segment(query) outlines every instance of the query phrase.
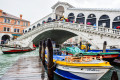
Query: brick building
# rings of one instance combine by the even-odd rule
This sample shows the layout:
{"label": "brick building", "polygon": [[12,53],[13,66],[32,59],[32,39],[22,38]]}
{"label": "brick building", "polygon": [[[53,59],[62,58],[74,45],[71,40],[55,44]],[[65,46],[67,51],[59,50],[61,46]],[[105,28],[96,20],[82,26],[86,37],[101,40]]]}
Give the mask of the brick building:
{"label": "brick building", "polygon": [[26,28],[28,28],[26,27],[30,25],[30,22],[27,20],[22,19],[22,15],[19,16],[21,17],[17,17],[8,13],[4,12],[1,10],[0,11],[0,41],[1,39],[0,43],[2,44],[6,43],[6,41],[14,39],[19,36],[23,34],[23,30]]}

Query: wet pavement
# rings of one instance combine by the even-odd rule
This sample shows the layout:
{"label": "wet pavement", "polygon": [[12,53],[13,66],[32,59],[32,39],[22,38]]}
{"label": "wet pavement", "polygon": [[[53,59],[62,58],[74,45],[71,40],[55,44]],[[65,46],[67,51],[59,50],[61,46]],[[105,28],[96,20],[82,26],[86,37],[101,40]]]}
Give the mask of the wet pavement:
{"label": "wet pavement", "polygon": [[12,68],[11,68],[2,76],[1,80],[47,80],[47,75],[41,62],[40,60],[39,62],[39,57],[37,56],[21,56],[15,64],[13,64]]}

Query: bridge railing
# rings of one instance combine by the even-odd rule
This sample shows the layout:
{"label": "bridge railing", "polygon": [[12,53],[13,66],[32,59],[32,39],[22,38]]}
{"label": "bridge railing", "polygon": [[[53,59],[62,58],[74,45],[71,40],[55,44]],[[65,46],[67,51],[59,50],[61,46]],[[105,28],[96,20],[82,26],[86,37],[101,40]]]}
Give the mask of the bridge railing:
{"label": "bridge railing", "polygon": [[36,27],[36,28],[32,30],[27,33],[26,33],[23,35],[17,38],[20,39],[25,38],[29,35],[30,37],[33,33],[34,34],[38,31],[39,33],[40,28],[42,31],[42,29],[50,27],[54,28],[55,27],[61,27],[65,28],[66,26],[66,28],[75,29],[80,29],[90,31],[102,33],[113,35],[114,35],[118,36],[116,35],[120,36],[120,30],[118,29],[112,29],[99,26],[99,27],[94,26],[90,25],[86,25],[86,30],[84,24],[73,23],[60,21],[57,21],[53,22],[42,24],[38,27]]}

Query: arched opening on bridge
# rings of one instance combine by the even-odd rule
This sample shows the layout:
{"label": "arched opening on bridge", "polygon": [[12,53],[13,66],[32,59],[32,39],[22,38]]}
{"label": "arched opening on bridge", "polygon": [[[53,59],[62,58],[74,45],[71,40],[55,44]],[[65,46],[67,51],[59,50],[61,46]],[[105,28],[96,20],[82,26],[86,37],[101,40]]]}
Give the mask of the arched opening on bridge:
{"label": "arched opening on bridge", "polygon": [[73,22],[75,17],[74,14],[75,13],[70,13],[68,16],[68,20],[71,22]]}
{"label": "arched opening on bridge", "polygon": [[55,11],[56,17],[56,19],[59,19],[64,16],[64,7],[62,6],[58,6]]}
{"label": "arched opening on bridge", "polygon": [[1,39],[1,44],[5,44],[10,40],[10,36],[8,35],[3,35]]}
{"label": "arched opening on bridge", "polygon": [[96,26],[96,18],[95,14],[90,14],[88,17],[86,23],[87,21],[87,25],[92,25]]}
{"label": "arched opening on bridge", "polygon": [[38,23],[37,26],[38,28],[40,25],[40,23]]}
{"label": "arched opening on bridge", "polygon": [[72,37],[77,36],[77,35],[71,32],[63,30],[48,30],[50,31],[46,31],[40,34],[33,39],[33,43],[37,45],[38,45],[40,40],[47,40],[47,38],[51,38],[51,40],[55,41],[57,45],[58,44],[61,44],[67,40]]}
{"label": "arched opening on bridge", "polygon": [[45,20],[43,20],[42,23],[43,25],[45,22]]}
{"label": "arched opening on bridge", "polygon": [[76,21],[77,23],[84,24],[85,18],[83,13],[79,13],[77,16]]}
{"label": "arched opening on bridge", "polygon": [[29,28],[29,31],[31,31],[31,28]]}
{"label": "arched opening on bridge", "polygon": [[34,25],[32,29],[35,29],[35,27]]}
{"label": "arched opening on bridge", "polygon": [[27,30],[25,30],[25,33],[27,33]]}
{"label": "arched opening on bridge", "polygon": [[120,26],[120,16],[116,16],[118,17],[115,17],[112,24],[112,28],[116,29],[117,26]]}
{"label": "arched opening on bridge", "polygon": [[47,21],[48,22],[52,22],[52,18],[50,16]]}
{"label": "arched opening on bridge", "polygon": [[98,26],[102,26],[108,28],[110,28],[110,19],[108,15],[103,15],[99,18],[98,25]]}

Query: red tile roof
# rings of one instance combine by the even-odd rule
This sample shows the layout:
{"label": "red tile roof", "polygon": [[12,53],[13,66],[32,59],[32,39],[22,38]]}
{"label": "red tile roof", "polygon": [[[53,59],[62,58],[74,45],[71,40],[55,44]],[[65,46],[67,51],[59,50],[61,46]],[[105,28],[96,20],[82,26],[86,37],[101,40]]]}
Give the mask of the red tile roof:
{"label": "red tile roof", "polygon": [[[20,20],[20,17],[17,17],[8,13],[4,12],[2,12],[2,16],[5,17],[16,19]],[[30,22],[27,20],[23,19],[21,20],[25,21]]]}

